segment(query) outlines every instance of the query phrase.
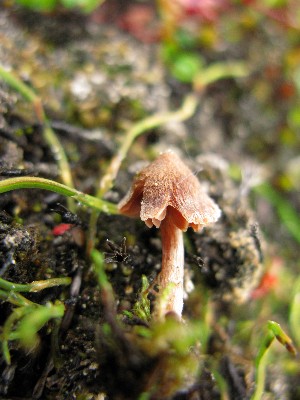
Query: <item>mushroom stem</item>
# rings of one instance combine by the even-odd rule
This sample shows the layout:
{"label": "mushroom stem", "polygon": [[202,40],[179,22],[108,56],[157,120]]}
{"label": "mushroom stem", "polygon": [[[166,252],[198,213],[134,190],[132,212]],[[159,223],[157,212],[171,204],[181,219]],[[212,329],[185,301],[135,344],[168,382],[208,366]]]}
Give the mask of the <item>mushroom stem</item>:
{"label": "mushroom stem", "polygon": [[184,254],[183,233],[174,223],[171,214],[167,213],[160,226],[161,231],[162,249],[162,262],[161,271],[157,278],[159,289],[162,294],[162,299],[157,302],[155,311],[158,316],[163,318],[168,312],[176,313],[181,318],[183,306],[183,289],[184,267]]}

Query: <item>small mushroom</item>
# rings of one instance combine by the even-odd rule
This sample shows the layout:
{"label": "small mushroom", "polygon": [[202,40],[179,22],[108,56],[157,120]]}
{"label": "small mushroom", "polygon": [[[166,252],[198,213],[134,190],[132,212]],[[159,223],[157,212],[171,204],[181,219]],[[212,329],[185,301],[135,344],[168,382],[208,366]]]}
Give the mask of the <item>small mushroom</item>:
{"label": "small mushroom", "polygon": [[132,217],[140,217],[148,227],[154,226],[161,229],[162,251],[162,260],[161,271],[156,279],[160,291],[164,294],[164,300],[156,303],[155,310],[159,317],[171,312],[175,313],[181,318],[183,306],[184,256],[183,232],[189,227],[193,227],[194,231],[200,231],[202,227],[217,221],[220,216],[221,212],[218,206],[205,192],[198,179],[173,151],[164,152],[153,162],[136,175],[131,188],[127,194],[120,202],[118,206],[121,214]]}

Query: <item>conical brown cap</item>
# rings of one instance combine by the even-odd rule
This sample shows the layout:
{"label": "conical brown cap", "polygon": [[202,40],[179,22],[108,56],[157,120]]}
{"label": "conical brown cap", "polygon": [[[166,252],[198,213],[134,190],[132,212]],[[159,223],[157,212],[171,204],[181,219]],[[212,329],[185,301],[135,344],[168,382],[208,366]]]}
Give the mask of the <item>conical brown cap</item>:
{"label": "conical brown cap", "polygon": [[161,222],[165,217],[167,213],[171,213],[173,217],[174,223],[178,228],[185,231],[190,226],[197,232],[204,226],[216,222],[220,216],[221,212],[218,206],[204,191],[200,183],[196,177],[192,172],[180,159],[174,152],[169,151],[162,154],[153,162],[139,173],[136,177],[130,190],[124,198],[119,204],[120,213],[128,216],[139,217],[150,227],[154,225],[159,228]]}

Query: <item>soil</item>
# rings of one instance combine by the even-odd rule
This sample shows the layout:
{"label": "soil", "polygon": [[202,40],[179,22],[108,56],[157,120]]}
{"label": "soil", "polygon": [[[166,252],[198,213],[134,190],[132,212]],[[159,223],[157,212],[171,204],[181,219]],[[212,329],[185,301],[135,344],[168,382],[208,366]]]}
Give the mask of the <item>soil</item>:
{"label": "soil", "polygon": [[[146,133],[135,142],[122,166],[114,186],[106,195],[107,200],[116,203],[125,195],[137,170],[161,151],[172,147],[196,174],[223,211],[219,222],[199,233],[188,230],[185,235],[187,296],[184,311],[184,325],[170,317],[163,331],[132,311],[141,295],[142,277],[146,277],[151,285],[159,271],[161,260],[161,243],[158,229],[148,228],[140,221],[122,216],[101,214],[98,219],[95,247],[106,255],[105,271],[112,288],[99,285],[92,261],[86,251],[90,211],[78,204],[74,213],[70,212],[64,196],[36,189],[17,190],[0,195],[0,277],[17,284],[58,277],[72,277],[72,285],[49,288],[37,293],[25,294],[26,298],[40,304],[54,303],[58,299],[65,304],[65,314],[59,326],[52,320],[39,331],[39,343],[29,350],[16,340],[10,340],[11,365],[0,355],[0,396],[4,399],[117,399],[221,399],[220,387],[215,377],[217,371],[225,383],[231,399],[250,399],[254,383],[253,366],[250,361],[253,356],[230,342],[237,323],[235,309],[242,313],[247,310],[247,304],[263,273],[265,242],[257,221],[265,225],[266,232],[272,232],[271,212],[263,201],[257,201],[255,214],[249,203],[251,185],[266,174],[276,175],[270,167],[275,158],[277,171],[283,169],[286,161],[293,154],[290,148],[283,154],[271,137],[273,128],[286,112],[279,104],[267,114],[261,112],[268,100],[254,100],[248,90],[255,78],[251,77],[242,82],[229,79],[215,84],[200,96],[198,111],[188,122],[172,123]],[[172,79],[161,60],[158,45],[142,43],[112,24],[98,24],[87,17],[75,14],[43,15],[3,7],[0,12],[0,59],[2,64],[11,70],[39,94],[51,125],[64,147],[70,163],[76,188],[86,193],[95,194],[99,180],[121,141],[123,133],[129,125],[152,113],[178,108],[190,87]],[[45,140],[31,104],[25,101],[17,91],[0,82],[0,171],[3,178],[18,176],[36,176],[60,181],[59,171],[55,157]],[[205,317],[208,309],[212,328],[208,336],[205,355],[195,340],[192,349],[177,352],[167,343],[176,343],[177,332],[190,345],[181,327]],[[239,56],[261,45],[272,53],[271,34],[267,27],[239,50]],[[0,319],[2,326],[14,308],[8,301],[0,301]],[[290,388],[280,397],[275,386],[269,388],[272,398],[293,398]],[[274,230],[272,241],[290,242],[288,235]],[[246,174],[243,180],[235,178],[232,165],[236,165]],[[226,57],[236,56],[236,48],[227,48]],[[153,329],[152,339],[148,341],[145,331]],[[230,321],[225,329],[220,322],[223,317]],[[151,308],[156,295],[150,294]],[[263,66],[260,59],[257,70]]]}

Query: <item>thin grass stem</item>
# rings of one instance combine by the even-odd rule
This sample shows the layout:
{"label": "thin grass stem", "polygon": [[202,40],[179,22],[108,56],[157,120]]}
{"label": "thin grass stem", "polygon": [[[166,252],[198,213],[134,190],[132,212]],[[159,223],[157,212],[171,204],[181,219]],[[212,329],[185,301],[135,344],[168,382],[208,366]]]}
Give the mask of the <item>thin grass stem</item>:
{"label": "thin grass stem", "polygon": [[96,197],[88,195],[67,186],[54,181],[42,178],[34,177],[18,177],[16,178],[11,178],[1,181],[0,182],[0,193],[3,193],[18,189],[31,188],[35,188],[44,189],[50,191],[55,192],[60,194],[71,198],[86,206],[97,209],[97,211],[106,213],[110,214],[114,214],[118,213],[117,207],[114,204]]}
{"label": "thin grass stem", "polygon": [[11,282],[8,281],[1,278],[0,279],[0,288],[4,290],[10,291],[21,292],[37,292],[45,289],[46,288],[50,288],[56,286],[65,285],[69,285],[71,282],[71,278],[67,277],[62,277],[64,278],[54,278],[46,280],[38,281],[34,281],[28,284],[19,284]]}

